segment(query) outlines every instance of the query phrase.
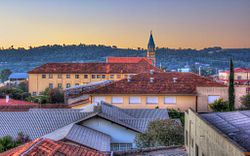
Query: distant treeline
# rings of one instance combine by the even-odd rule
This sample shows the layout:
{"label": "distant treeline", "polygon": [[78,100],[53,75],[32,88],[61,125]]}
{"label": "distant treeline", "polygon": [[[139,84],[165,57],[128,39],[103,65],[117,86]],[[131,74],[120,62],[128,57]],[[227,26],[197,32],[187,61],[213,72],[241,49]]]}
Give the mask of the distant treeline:
{"label": "distant treeline", "polygon": [[[31,47],[28,49],[20,48],[14,49],[16,48],[11,47],[7,49],[0,49],[0,70],[5,69],[9,69],[15,72],[26,72],[39,65],[49,62],[104,62],[107,56],[136,56],[141,57],[146,56],[146,50],[141,48],[135,49],[122,49],[115,46],[93,45],[88,45],[81,44],[77,45],[51,45],[36,47]],[[157,66],[170,70],[179,68],[183,67],[188,64],[188,65],[193,66],[197,63],[208,64],[213,68],[224,69],[228,68],[228,62],[230,58],[233,58],[236,67],[250,67],[250,49],[223,49],[219,47],[213,47],[211,48],[206,48],[201,50],[191,49],[177,49],[161,48],[157,48],[156,52],[157,62]]]}

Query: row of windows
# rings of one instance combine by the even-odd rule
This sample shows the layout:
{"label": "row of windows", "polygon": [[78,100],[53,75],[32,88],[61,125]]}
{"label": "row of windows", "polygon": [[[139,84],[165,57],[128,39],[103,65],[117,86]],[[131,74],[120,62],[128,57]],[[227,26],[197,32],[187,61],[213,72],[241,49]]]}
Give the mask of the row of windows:
{"label": "row of windows", "polygon": [[[54,84],[53,83],[49,83],[49,88],[52,89],[54,88]],[[58,83],[57,88],[63,88],[62,83]],[[70,88],[71,86],[70,82],[69,84],[68,82],[66,85],[66,88]],[[80,84],[79,83],[75,83],[75,86],[79,86]]]}
{"label": "row of windows", "polygon": [[[154,96],[148,96],[146,99],[146,103],[149,104],[158,104],[158,97]],[[176,97],[172,96],[166,96],[164,99],[164,103],[167,104],[176,104]],[[134,96],[130,96],[132,97],[129,97],[129,103],[132,104],[140,104],[141,102],[141,97]],[[112,104],[123,104],[124,102],[124,101],[123,97],[115,96],[111,99]],[[105,97],[94,97],[93,102],[97,103],[101,101],[105,101]]]}
{"label": "row of windows", "polygon": [[[105,79],[106,77],[106,75],[100,75],[92,74],[91,77],[93,79]],[[112,74],[110,75],[109,76],[110,79],[114,79],[115,77],[115,75],[117,79],[123,78],[122,77],[122,75],[118,74],[117,75]],[[78,74],[76,74],[74,75],[75,79],[79,79],[80,77],[80,75]],[[53,74],[48,74],[48,78],[51,79],[53,79]],[[57,78],[60,79],[62,79],[62,74],[57,74]],[[47,74],[42,74],[42,78],[44,79],[47,78]],[[71,78],[71,75],[70,74],[66,74],[66,78],[69,79]],[[85,74],[84,77],[84,79],[88,79],[89,77],[89,75]],[[124,78],[126,78],[130,75],[124,75]]]}
{"label": "row of windows", "polygon": [[[164,103],[167,104],[176,104],[176,97],[172,96],[167,96],[165,97],[164,98]],[[129,98],[129,103],[132,104],[141,104],[141,97],[136,96],[132,96],[130,97]],[[158,104],[158,97],[154,96],[148,96],[146,99],[146,103],[149,104]],[[111,99],[112,104],[120,104],[125,103],[122,101],[124,101],[123,97],[115,96]],[[208,96],[208,102],[209,104],[214,102],[216,100],[220,99],[220,96],[213,95],[215,96]],[[101,101],[105,101],[105,97],[94,97],[94,98],[93,102],[97,103]]]}

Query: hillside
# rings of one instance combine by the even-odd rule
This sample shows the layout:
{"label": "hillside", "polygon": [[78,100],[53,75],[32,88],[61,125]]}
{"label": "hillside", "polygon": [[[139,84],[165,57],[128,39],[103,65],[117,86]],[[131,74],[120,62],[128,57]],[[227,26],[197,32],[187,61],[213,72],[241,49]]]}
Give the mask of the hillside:
{"label": "hillside", "polygon": [[[26,72],[35,67],[48,62],[89,62],[104,61],[107,56],[146,56],[146,50],[140,49],[141,50],[129,49],[121,49],[119,48],[100,45],[85,45],[81,44],[79,45],[63,45],[43,46],[27,49],[20,48],[16,49],[12,48],[0,50],[0,70],[5,69],[10,69],[15,72]],[[158,48],[156,52],[158,66],[161,64],[162,67],[169,70],[178,68],[183,67],[188,64],[192,67],[197,62],[204,64],[209,64],[211,68],[224,69],[228,67],[228,61],[231,56],[234,60],[235,66],[246,67],[250,67],[250,49],[222,49],[218,47],[213,48],[207,48],[202,50],[188,49],[178,49]]]}

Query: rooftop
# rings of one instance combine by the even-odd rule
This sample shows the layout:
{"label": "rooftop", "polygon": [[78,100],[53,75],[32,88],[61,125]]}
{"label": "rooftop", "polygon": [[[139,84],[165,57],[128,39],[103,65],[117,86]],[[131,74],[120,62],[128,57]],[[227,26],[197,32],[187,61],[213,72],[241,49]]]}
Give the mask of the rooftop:
{"label": "rooftop", "polygon": [[137,63],[141,61],[141,60],[145,60],[151,64],[152,64],[152,60],[149,60],[145,57],[107,57],[106,60],[107,63]]}
{"label": "rooftop", "polygon": [[202,77],[193,73],[167,72],[169,73],[154,73],[152,74],[148,73],[144,73],[137,75],[131,77],[130,81],[127,79],[120,80],[99,88],[84,93],[87,94],[176,94],[182,94],[180,95],[186,94],[190,95],[191,94],[196,94],[196,87],[226,87],[225,85],[215,82],[204,77]]}
{"label": "rooftop", "polygon": [[229,138],[235,143],[243,149],[248,152],[250,152],[250,111],[237,111],[233,112],[224,112],[216,113],[200,114],[203,119],[204,119],[212,125],[218,130]]}
{"label": "rooftop", "polygon": [[[250,69],[248,68],[234,68],[234,72],[237,73],[250,73]],[[225,73],[230,73],[230,71],[228,70],[226,71],[223,72]]]}
{"label": "rooftop", "polygon": [[27,79],[28,78],[28,74],[26,73],[12,73],[11,75],[10,73],[9,79]]}
{"label": "rooftop", "polygon": [[88,74],[93,73],[107,74],[111,73],[132,74],[130,73],[135,74],[148,72],[151,70],[155,70],[155,72],[161,72],[163,71],[155,67],[149,63],[145,60],[142,60],[136,63],[48,63],[34,69],[28,72],[29,74],[42,73],[84,73]]}
{"label": "rooftop", "polygon": [[7,103],[6,99],[0,99],[0,106],[11,106],[9,105],[14,106],[21,106],[19,105],[28,106],[36,106],[39,104],[30,102],[26,101],[20,100],[9,99]]}
{"label": "rooftop", "polygon": [[23,155],[25,156],[38,155],[62,156],[61,155],[71,156],[75,155],[80,156],[85,156],[89,155],[94,156],[104,156],[106,155],[101,152],[97,151],[86,147],[75,145],[59,141],[55,141],[48,139],[43,139],[40,138],[36,139],[23,145],[17,147],[13,149],[7,151],[3,153],[1,153],[1,155],[8,156]]}
{"label": "rooftop", "polygon": [[[109,151],[110,147],[106,145],[110,144],[110,136],[100,131],[94,130],[88,127],[82,125],[82,123],[94,117],[98,117],[104,119],[121,126],[136,132],[141,133],[146,130],[148,125],[151,121],[163,119],[168,119],[168,113],[166,109],[145,109],[139,110],[125,109],[121,109],[115,106],[106,103],[102,103],[99,105],[89,105],[81,109],[76,110],[74,109],[31,109],[27,112],[4,112],[0,113],[0,137],[8,135],[16,138],[18,133],[22,132],[30,137],[30,139],[43,138],[47,138],[52,139],[58,141],[64,139],[80,144],[99,151]],[[97,141],[101,138],[102,142]]]}

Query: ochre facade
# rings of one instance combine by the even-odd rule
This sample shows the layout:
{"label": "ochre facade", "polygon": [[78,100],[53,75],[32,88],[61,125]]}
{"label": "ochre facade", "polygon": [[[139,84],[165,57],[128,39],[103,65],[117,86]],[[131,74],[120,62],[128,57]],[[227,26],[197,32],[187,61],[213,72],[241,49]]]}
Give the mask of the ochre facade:
{"label": "ochre facade", "polygon": [[29,93],[33,94],[31,95],[36,95],[43,91],[47,88],[61,88],[63,89],[74,86],[79,85],[87,84],[91,82],[96,82],[106,80],[114,80],[114,81],[126,78],[130,75],[135,75],[133,74],[119,74],[121,73],[113,74],[77,74],[62,74],[58,73],[60,74],[29,74]]}

